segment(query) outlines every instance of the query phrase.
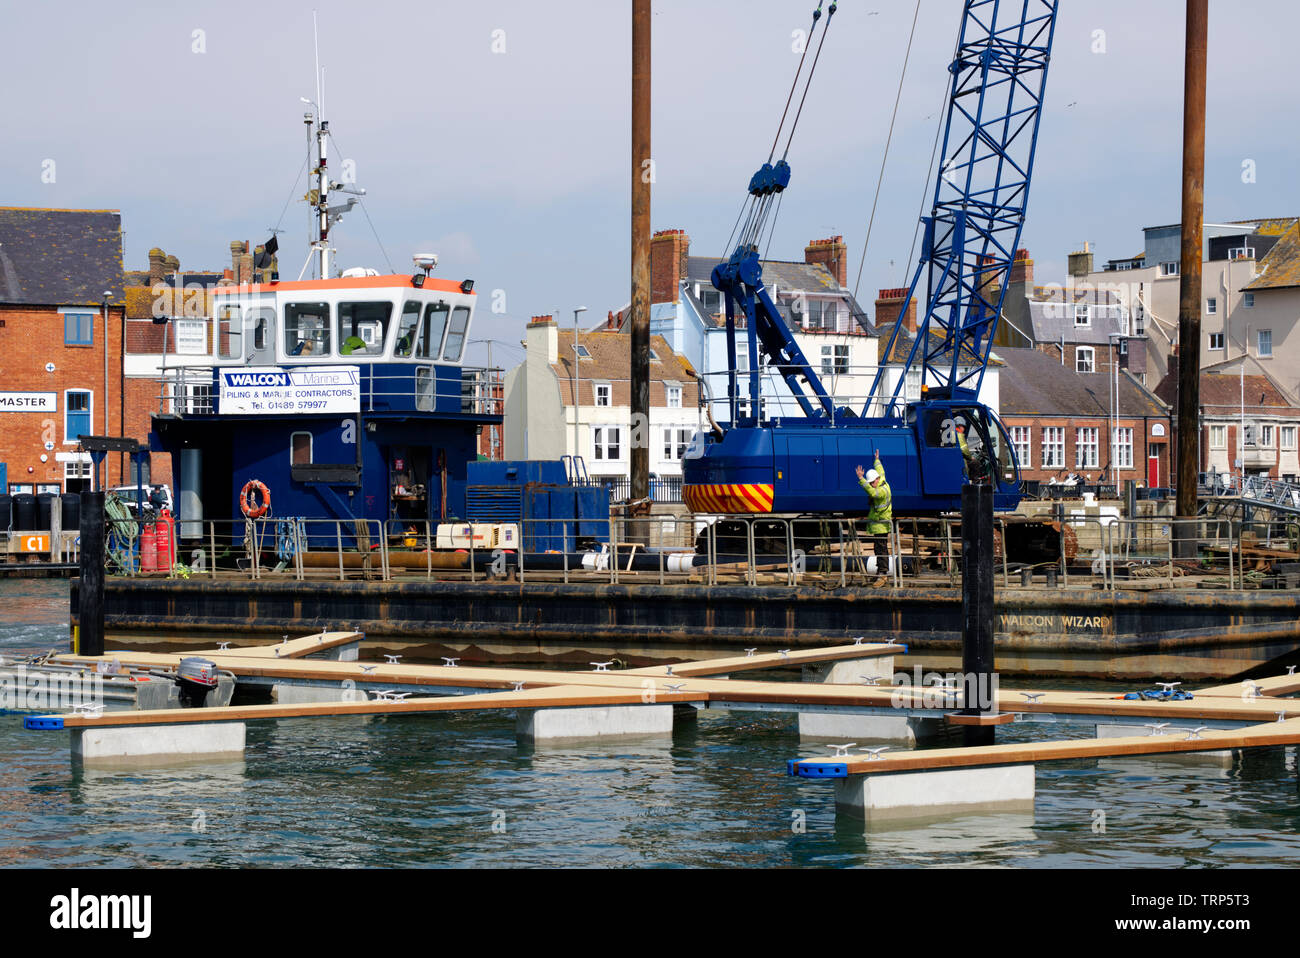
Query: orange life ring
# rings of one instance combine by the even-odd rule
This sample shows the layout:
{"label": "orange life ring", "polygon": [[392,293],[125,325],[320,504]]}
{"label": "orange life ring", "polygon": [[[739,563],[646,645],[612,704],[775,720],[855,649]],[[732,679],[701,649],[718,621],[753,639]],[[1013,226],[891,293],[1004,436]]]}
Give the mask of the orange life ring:
{"label": "orange life ring", "polygon": [[[269,510],[271,501],[269,491],[266,485],[258,480],[249,480],[242,489],[240,503],[242,512],[246,517],[254,520],[263,517]],[[255,492],[260,493],[261,501],[254,497]]]}

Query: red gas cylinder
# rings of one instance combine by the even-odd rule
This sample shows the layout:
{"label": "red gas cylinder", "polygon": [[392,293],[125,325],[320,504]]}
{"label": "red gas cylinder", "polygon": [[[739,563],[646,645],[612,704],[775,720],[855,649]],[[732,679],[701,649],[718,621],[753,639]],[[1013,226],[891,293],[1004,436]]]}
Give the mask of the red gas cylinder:
{"label": "red gas cylinder", "polygon": [[168,509],[163,509],[155,526],[157,561],[160,570],[170,572],[174,564],[175,520]]}
{"label": "red gas cylinder", "polygon": [[141,529],[139,550],[140,554],[140,571],[145,572],[156,572],[158,568],[158,558],[155,528],[154,523],[144,523]]}

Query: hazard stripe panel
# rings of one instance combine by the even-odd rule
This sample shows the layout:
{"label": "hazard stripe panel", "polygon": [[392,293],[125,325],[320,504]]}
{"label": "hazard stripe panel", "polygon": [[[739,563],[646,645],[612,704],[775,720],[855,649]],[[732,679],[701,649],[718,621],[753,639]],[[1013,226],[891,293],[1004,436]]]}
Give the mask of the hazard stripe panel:
{"label": "hazard stripe panel", "polygon": [[694,512],[718,514],[749,514],[772,513],[775,487],[771,484],[706,484],[683,486],[683,495],[687,505]]}

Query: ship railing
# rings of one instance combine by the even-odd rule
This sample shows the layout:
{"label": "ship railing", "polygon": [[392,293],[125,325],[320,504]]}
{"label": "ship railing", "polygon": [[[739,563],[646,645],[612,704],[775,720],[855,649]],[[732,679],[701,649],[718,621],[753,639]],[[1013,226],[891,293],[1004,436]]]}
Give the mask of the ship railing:
{"label": "ship railing", "polygon": [[[499,415],[503,412],[504,396],[502,370],[498,368],[451,366],[419,362],[402,364],[403,370],[394,370],[387,364],[372,363],[360,365],[360,403],[365,412],[374,412],[378,405],[398,405],[420,411],[447,411],[450,406],[456,406],[461,414]],[[158,387],[157,406],[160,416],[207,416],[219,411],[218,397],[215,388],[217,365],[180,365],[168,367],[156,380]],[[459,371],[459,378],[438,378],[437,369],[453,369]],[[347,358],[339,358],[338,365],[347,365]]]}
{"label": "ship railing", "polygon": [[[269,579],[433,580],[602,581],[614,585],[641,582],[794,587],[807,584],[843,589],[888,584],[896,588],[961,587],[961,520],[956,517],[892,520],[883,541],[888,560],[880,562],[865,520],[773,516],[725,517],[725,525],[699,516],[642,516],[617,508],[608,519],[546,517],[491,524],[402,519],[384,521],[264,517],[256,520],[187,520],[173,528],[186,531],[168,554],[148,549],[135,520],[107,521],[106,561],[113,575]],[[1192,586],[1237,589],[1271,584],[1254,569],[1256,539],[1243,539],[1241,521],[1218,518],[1174,519],[1156,517],[1128,519],[1069,518],[1060,524],[1060,556],[1067,556],[1067,527],[1079,546],[1073,561],[1018,562],[1007,554],[1009,517],[995,516],[995,568],[999,588],[1094,588],[1116,591]]]}

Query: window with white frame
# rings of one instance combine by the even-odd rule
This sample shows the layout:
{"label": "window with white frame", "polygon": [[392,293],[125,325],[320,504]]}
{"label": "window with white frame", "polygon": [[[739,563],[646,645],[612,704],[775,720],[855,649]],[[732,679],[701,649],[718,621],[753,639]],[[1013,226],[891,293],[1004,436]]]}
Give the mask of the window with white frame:
{"label": "window with white frame", "polygon": [[907,401],[917,401],[921,399],[922,371],[918,370],[909,370],[906,374],[905,383],[904,396]]}
{"label": "window with white frame", "polygon": [[1206,311],[1208,315],[1213,315],[1217,314],[1217,298],[1213,297],[1208,297],[1206,303]]}
{"label": "window with white frame", "polygon": [[1211,425],[1209,428],[1209,440],[1210,448],[1218,450],[1226,449],[1227,437],[1227,427],[1223,425]]}
{"label": "window with white frame", "polygon": [[1133,446],[1134,430],[1128,426],[1115,429],[1113,443],[1113,458],[1115,467],[1121,469],[1132,469],[1134,465],[1134,450]]}
{"label": "window with white frame", "polygon": [[593,428],[593,445],[594,459],[598,461],[617,461],[621,459],[621,427],[606,426]]}
{"label": "window with white frame", "polygon": [[1259,330],[1257,336],[1257,355],[1260,357],[1272,357],[1272,335],[1271,330]]}
{"label": "window with white frame", "polygon": [[1089,327],[1091,323],[1091,310],[1089,304],[1076,304],[1074,308],[1074,326],[1077,328]]}
{"label": "window with white frame", "polygon": [[690,428],[676,427],[668,427],[663,430],[663,460],[668,461],[681,461],[692,437],[693,432]]}
{"label": "window with white frame", "polygon": [[1224,333],[1210,333],[1208,337],[1208,348],[1211,350],[1223,350],[1225,347],[1225,338]]}
{"label": "window with white frame", "polygon": [[1181,265],[1177,262],[1167,262],[1159,264],[1159,274],[1163,277],[1175,276],[1179,275]]}
{"label": "window with white frame", "polygon": [[1099,459],[1099,429],[1095,427],[1078,427],[1076,431],[1076,468],[1097,468]]}
{"label": "window with white frame", "polygon": [[1065,427],[1044,427],[1042,431],[1042,469],[1063,469],[1065,464]]}
{"label": "window with white frame", "polygon": [[594,405],[597,407],[609,407],[612,403],[612,388],[610,383],[602,383],[598,382],[593,384],[594,396]]}
{"label": "window with white frame", "polygon": [[1243,294],[1243,308],[1253,308],[1255,304],[1255,294],[1252,292],[1247,292]]}
{"label": "window with white frame", "polygon": [[1230,248],[1228,254],[1229,260],[1248,259],[1255,259],[1255,248],[1251,247]]}
{"label": "window with white frame", "polygon": [[1018,462],[1027,465],[1031,460],[1031,439],[1032,431],[1030,426],[1012,426],[1011,431],[1011,438],[1015,454]]}
{"label": "window with white frame", "polygon": [[1273,448],[1275,440],[1275,426],[1271,424],[1262,424],[1259,433],[1260,437],[1259,446],[1266,448]]}
{"label": "window with white frame", "polygon": [[69,461],[64,463],[64,475],[65,479],[77,480],[78,479],[89,479],[91,475],[91,461],[87,453],[87,458],[83,460]]}
{"label": "window with white frame", "polygon": [[1280,427],[1280,437],[1281,449],[1286,450],[1295,450],[1297,447],[1297,427],[1293,425]]}
{"label": "window with white frame", "polygon": [[667,408],[681,408],[682,404],[682,386],[677,384],[665,383],[665,399]]}
{"label": "window with white frame", "polygon": [[1092,347],[1085,347],[1081,346],[1076,348],[1076,371],[1080,373],[1091,373],[1095,372],[1095,349]]}
{"label": "window with white frame", "polygon": [[845,345],[822,345],[821,350],[821,371],[825,375],[847,374],[849,370],[849,346]]}

